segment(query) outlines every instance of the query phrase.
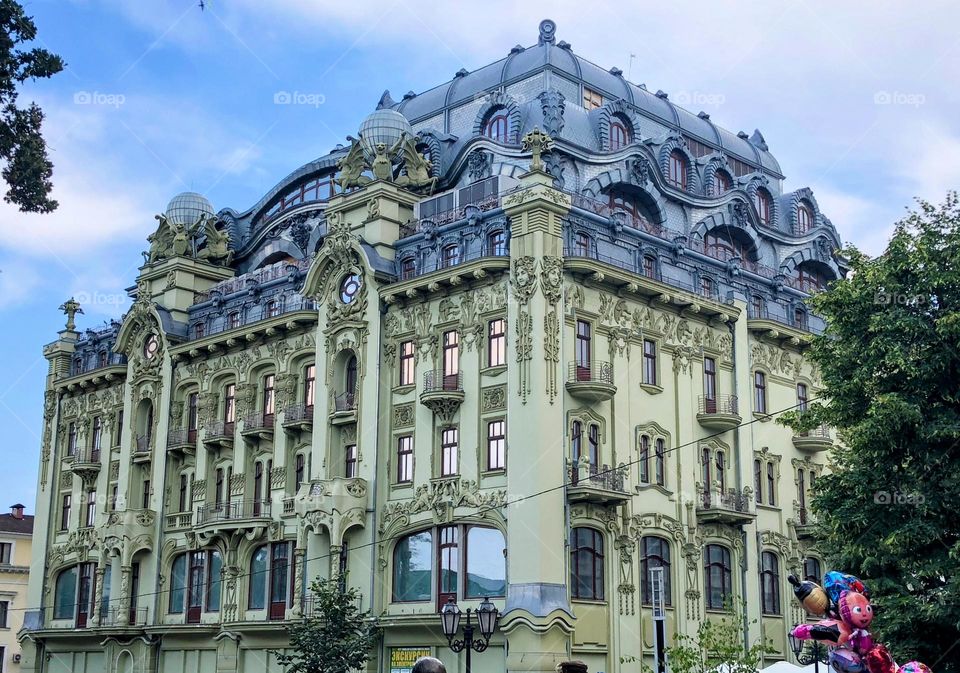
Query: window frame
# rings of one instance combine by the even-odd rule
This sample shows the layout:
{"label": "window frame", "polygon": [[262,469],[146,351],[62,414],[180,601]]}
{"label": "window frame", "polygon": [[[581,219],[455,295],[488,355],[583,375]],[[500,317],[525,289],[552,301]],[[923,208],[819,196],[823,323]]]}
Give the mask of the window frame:
{"label": "window frame", "polygon": [[408,484],[413,482],[414,460],[414,456],[413,435],[412,434],[400,435],[397,439],[397,468],[396,475],[398,484]]}
{"label": "window frame", "polygon": [[487,421],[487,471],[502,471],[506,469],[506,421],[502,418]]}
{"label": "window frame", "polygon": [[[571,527],[569,543],[570,552],[570,592],[571,600],[605,602],[605,587],[606,577],[604,536],[602,532],[593,527]],[[589,545],[582,545],[581,536],[583,532],[589,532]],[[587,585],[581,579],[585,580],[589,579],[589,591],[582,591],[581,583]],[[585,560],[590,571],[588,575],[581,567]]]}
{"label": "window frame", "polygon": [[675,149],[670,152],[668,159],[668,163],[667,182],[674,187],[686,191],[688,188],[688,181],[689,161],[682,151]]}
{"label": "window frame", "polygon": [[459,436],[458,427],[454,426],[448,426],[441,429],[440,456],[440,477],[455,476],[459,474]]}
{"label": "window frame", "polygon": [[[667,538],[657,535],[643,535],[640,541],[641,569],[641,605],[652,605],[652,587],[649,582],[649,571],[651,567],[664,567],[664,606],[672,606],[671,555],[671,547],[670,542]],[[657,541],[656,549],[648,549],[648,541]],[[650,559],[656,559],[660,563],[650,566]]]}
{"label": "window frame", "polygon": [[[704,569],[704,584],[705,606],[706,610],[721,610],[725,608],[726,599],[733,596],[732,555],[730,548],[720,544],[711,543],[704,547],[703,565]],[[721,600],[719,604],[715,603],[713,596],[714,584],[711,569],[717,568],[719,573]],[[719,552],[719,558],[715,560],[712,556],[712,552]]]}
{"label": "window frame", "polygon": [[399,385],[404,386],[415,385],[416,369],[415,357],[416,355],[415,343],[411,340],[407,340],[399,343]]}
{"label": "window frame", "polygon": [[782,612],[779,564],[779,559],[775,553],[765,549],[761,554],[760,587],[761,611],[762,615],[780,616]]}
{"label": "window frame", "polygon": [[754,373],[754,409],[755,413],[767,415],[768,406],[766,376],[765,372],[757,370]]}
{"label": "window frame", "polygon": [[487,367],[498,367],[506,365],[506,322],[505,318],[495,318],[488,321],[487,358]]}
{"label": "window frame", "polygon": [[644,384],[651,386],[659,386],[658,365],[657,342],[651,339],[643,339],[643,357],[644,365],[643,372]]}

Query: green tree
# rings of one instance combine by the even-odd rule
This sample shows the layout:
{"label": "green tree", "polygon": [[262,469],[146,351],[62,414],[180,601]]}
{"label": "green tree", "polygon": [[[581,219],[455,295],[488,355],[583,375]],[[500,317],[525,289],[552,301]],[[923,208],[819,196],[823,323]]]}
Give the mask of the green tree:
{"label": "green tree", "polygon": [[37,29],[32,19],[25,14],[22,6],[15,0],[0,0],[0,158],[4,165],[0,173],[9,188],[4,197],[5,202],[16,204],[23,212],[51,212],[57,208],[58,202],[50,198],[53,163],[49,160],[45,141],[40,133],[44,116],[40,107],[33,103],[23,109],[17,106],[18,86],[28,79],[48,78],[62,70],[65,65],[60,57],[42,48],[21,49],[22,45],[36,39]]}
{"label": "green tree", "polygon": [[830,473],[818,480],[812,504],[818,523],[818,545],[834,569],[855,574],[868,584],[877,612],[870,630],[888,644],[896,661],[920,659],[941,673],[960,671],[960,517],[960,322],[960,207],[956,193],[951,193],[942,205],[919,202],[919,208],[898,222],[885,253],[872,259],[854,247],[844,249],[852,274],[810,299],[811,307],[828,321],[827,332],[813,342],[810,355],[822,374],[822,393],[806,415],[791,414],[784,421],[800,430],[824,423],[837,428],[841,441],[830,453]]}
{"label": "green tree", "polygon": [[289,673],[346,673],[364,668],[380,635],[380,629],[375,619],[371,617],[369,611],[361,612],[358,607],[360,595],[355,588],[345,589],[340,577],[328,580],[318,578],[311,583],[312,602],[305,618],[289,626],[291,652],[285,653],[275,652],[278,662]]}

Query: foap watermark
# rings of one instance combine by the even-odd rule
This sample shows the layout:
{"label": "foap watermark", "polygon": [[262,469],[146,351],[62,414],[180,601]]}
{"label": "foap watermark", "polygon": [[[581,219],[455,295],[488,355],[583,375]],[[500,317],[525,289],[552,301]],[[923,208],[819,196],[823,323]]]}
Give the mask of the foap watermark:
{"label": "foap watermark", "polygon": [[874,93],[874,103],[878,105],[903,105],[907,106],[918,107],[925,104],[926,98],[924,94],[920,93],[915,93],[895,91],[887,91],[883,90]]}
{"label": "foap watermark", "polygon": [[93,292],[81,291],[74,295],[75,300],[83,306],[120,306],[124,305],[129,301],[129,297],[125,294],[121,293],[109,293],[94,291]]}
{"label": "foap watermark", "polygon": [[95,91],[76,91],[73,97],[74,104],[81,105],[89,105],[106,106],[118,108],[125,103],[125,95],[117,93],[107,93]]}
{"label": "foap watermark", "polygon": [[876,293],[874,300],[874,304],[879,305],[892,305],[919,306],[928,303],[929,298],[921,294],[911,295],[901,293],[885,292],[881,291]]}
{"label": "foap watermark", "polygon": [[688,106],[696,106],[717,107],[722,106],[725,102],[725,95],[720,93],[712,92],[690,91],[681,91],[674,94],[672,100],[681,105]]}
{"label": "foap watermark", "polygon": [[274,104],[279,105],[300,105],[311,106],[317,108],[325,103],[325,97],[323,94],[297,91],[279,91],[274,94],[273,99]]}
{"label": "foap watermark", "polygon": [[875,504],[884,505],[922,505],[925,501],[925,497],[920,493],[905,493],[897,491],[877,491],[874,495],[874,500]]}

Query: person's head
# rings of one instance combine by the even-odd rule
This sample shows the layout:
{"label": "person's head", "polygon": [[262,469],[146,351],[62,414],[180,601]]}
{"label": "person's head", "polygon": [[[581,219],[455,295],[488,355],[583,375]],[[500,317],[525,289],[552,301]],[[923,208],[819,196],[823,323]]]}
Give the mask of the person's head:
{"label": "person's head", "polygon": [[412,669],[412,673],[447,673],[444,664],[438,659],[431,657],[420,657],[415,663]]}

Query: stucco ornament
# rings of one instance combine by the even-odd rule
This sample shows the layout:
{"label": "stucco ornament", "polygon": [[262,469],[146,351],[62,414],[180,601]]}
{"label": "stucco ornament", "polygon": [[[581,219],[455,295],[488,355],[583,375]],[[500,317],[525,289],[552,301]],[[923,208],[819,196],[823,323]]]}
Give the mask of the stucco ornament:
{"label": "stucco ornament", "polygon": [[541,131],[537,126],[534,130],[526,134],[522,139],[522,147],[523,151],[529,151],[532,155],[530,167],[530,171],[544,171],[544,166],[542,159],[542,154],[552,151],[553,141],[549,135]]}
{"label": "stucco ornament", "polygon": [[79,302],[78,302],[72,297],[58,308],[67,316],[66,327],[67,330],[75,330],[76,326],[75,319],[75,315],[84,313]]}
{"label": "stucco ornament", "polygon": [[367,168],[367,163],[359,139],[349,136],[347,138],[351,144],[347,155],[337,161],[337,167],[340,171],[339,175],[333,181],[344,190],[365,185],[372,180],[363,174]]}
{"label": "stucco ornament", "polygon": [[[361,187],[371,182],[371,178],[363,174],[368,170],[372,173],[374,179],[393,182],[399,186],[414,190],[428,189],[428,193],[432,193],[438,178],[432,175],[433,163],[416,149],[419,138],[403,130],[395,142],[389,146],[386,142],[377,142],[370,145],[371,157],[365,150],[364,143],[359,139],[348,136],[351,145],[346,156],[337,161],[337,166],[340,172],[334,182],[344,189]],[[399,153],[401,154],[399,175],[395,177],[394,158]]]}

